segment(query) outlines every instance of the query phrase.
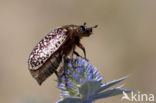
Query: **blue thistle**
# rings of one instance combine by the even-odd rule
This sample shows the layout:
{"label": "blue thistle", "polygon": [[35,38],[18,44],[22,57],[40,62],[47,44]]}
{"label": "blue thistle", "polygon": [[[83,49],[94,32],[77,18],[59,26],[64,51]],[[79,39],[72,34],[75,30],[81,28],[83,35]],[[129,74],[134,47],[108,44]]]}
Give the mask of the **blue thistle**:
{"label": "blue thistle", "polygon": [[102,84],[102,80],[103,78],[99,75],[99,71],[94,67],[92,66],[90,62],[82,58],[79,58],[73,59],[73,63],[72,66],[69,58],[66,58],[64,63],[65,75],[64,75],[58,79],[60,79],[58,83],[58,88],[62,90],[62,94],[60,95],[64,98],[56,103],[91,103],[96,100],[99,99],[108,97],[120,94],[122,94],[123,91],[129,93],[127,92],[131,92],[133,90],[121,89],[122,85],[118,87],[107,90],[106,89],[122,81],[128,77],[123,77],[123,78],[106,83]]}

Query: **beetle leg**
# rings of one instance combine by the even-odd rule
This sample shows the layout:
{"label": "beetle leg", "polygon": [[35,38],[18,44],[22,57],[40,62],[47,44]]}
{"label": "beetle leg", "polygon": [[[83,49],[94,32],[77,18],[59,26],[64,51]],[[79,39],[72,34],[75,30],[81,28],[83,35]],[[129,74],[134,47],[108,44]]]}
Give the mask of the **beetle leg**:
{"label": "beetle leg", "polygon": [[82,50],[84,54],[84,57],[87,61],[86,55],[86,51],[84,46],[79,42],[77,45],[81,50],[82,48]]}
{"label": "beetle leg", "polygon": [[73,62],[73,58],[75,47],[72,47],[72,48],[71,59],[70,57],[72,64]]}
{"label": "beetle leg", "polygon": [[83,57],[81,56],[75,51],[75,47],[73,47],[72,50],[72,52],[70,60],[72,67],[73,68],[75,69],[79,67],[80,66],[75,66],[74,63],[74,56],[73,58],[74,54],[80,57]]}
{"label": "beetle leg", "polygon": [[[74,54],[79,57],[83,58],[85,58],[81,56],[81,54],[80,56],[78,52],[74,51]],[[88,59],[86,57],[85,59],[88,61]]]}
{"label": "beetle leg", "polygon": [[62,57],[62,63],[63,71],[65,74],[65,58],[66,58],[64,54]]}
{"label": "beetle leg", "polygon": [[70,61],[72,65],[73,68],[76,68],[74,65],[73,59],[75,47],[72,47],[72,51]]}
{"label": "beetle leg", "polygon": [[[76,49],[72,49],[72,50],[71,63],[73,68],[76,69],[76,68],[80,68],[82,66],[76,66],[74,65],[73,56],[74,54],[79,57],[84,58],[80,55],[79,54],[79,53],[74,50]],[[74,46],[74,48],[75,48],[75,47]]]}
{"label": "beetle leg", "polygon": [[80,54],[79,56],[79,53],[75,51],[73,53],[77,56],[83,58]]}
{"label": "beetle leg", "polygon": [[77,57],[79,57],[83,58],[79,53],[75,51],[75,47],[72,49],[71,60],[73,60],[74,53]]}
{"label": "beetle leg", "polygon": [[[61,73],[61,77],[64,76],[65,80],[65,84],[67,87],[67,81],[66,70],[65,65],[66,61],[65,63],[66,57],[65,55],[62,55],[62,64],[61,68],[59,72]],[[60,81],[60,78],[57,79]]]}

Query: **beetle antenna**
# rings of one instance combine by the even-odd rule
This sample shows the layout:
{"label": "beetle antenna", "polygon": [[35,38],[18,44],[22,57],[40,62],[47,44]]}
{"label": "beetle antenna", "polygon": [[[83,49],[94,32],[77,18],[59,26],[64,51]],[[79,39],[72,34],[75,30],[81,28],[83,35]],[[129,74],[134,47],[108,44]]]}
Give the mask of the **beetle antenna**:
{"label": "beetle antenna", "polygon": [[83,25],[85,26],[87,23],[85,21]]}
{"label": "beetle antenna", "polygon": [[99,26],[97,25],[96,25],[91,28],[97,28]]}

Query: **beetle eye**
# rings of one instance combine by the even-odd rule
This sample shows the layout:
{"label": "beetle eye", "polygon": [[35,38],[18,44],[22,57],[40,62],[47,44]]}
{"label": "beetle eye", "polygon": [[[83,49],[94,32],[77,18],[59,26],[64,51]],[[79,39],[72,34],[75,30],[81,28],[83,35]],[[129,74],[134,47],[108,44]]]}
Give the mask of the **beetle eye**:
{"label": "beetle eye", "polygon": [[88,34],[90,34],[92,31],[92,29],[88,29],[87,27],[86,32]]}
{"label": "beetle eye", "polygon": [[80,26],[83,32],[84,30],[85,32],[85,27],[84,26]]}

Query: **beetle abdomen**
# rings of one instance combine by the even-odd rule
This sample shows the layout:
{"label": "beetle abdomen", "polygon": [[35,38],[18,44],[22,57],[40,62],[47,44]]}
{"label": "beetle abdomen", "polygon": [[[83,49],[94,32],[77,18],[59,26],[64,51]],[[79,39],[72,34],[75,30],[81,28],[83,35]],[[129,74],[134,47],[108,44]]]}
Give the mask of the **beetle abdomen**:
{"label": "beetle abdomen", "polygon": [[32,76],[35,78],[39,85],[41,85],[45,79],[49,77],[49,76],[55,72],[53,71],[57,71],[56,70],[59,66],[61,62],[62,58],[62,56],[58,53],[57,53],[51,57],[45,64],[38,69],[36,70],[30,70]]}

